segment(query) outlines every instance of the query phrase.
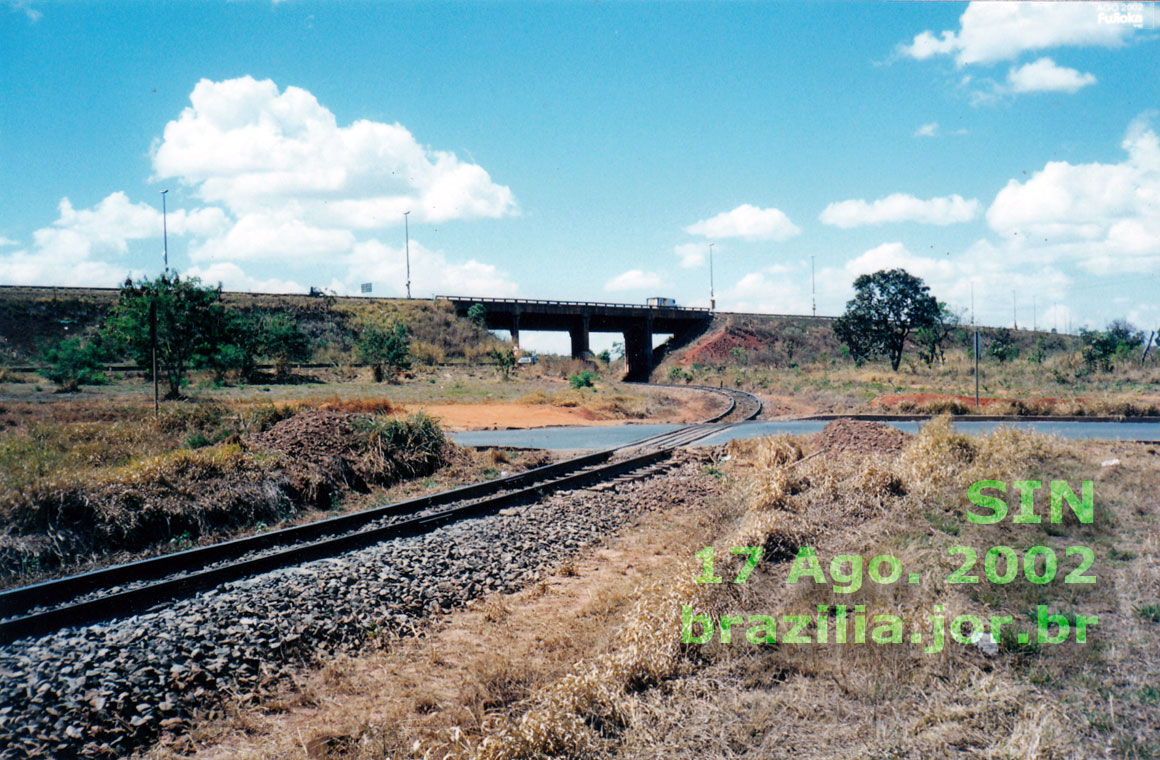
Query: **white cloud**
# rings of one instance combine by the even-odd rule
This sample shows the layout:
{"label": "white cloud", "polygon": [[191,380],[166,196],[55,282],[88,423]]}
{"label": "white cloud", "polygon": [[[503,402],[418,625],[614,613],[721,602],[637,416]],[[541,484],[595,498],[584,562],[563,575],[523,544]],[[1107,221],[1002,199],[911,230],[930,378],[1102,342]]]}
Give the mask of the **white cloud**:
{"label": "white cloud", "polygon": [[931,122],[922,125],[915,131],[914,136],[917,137],[932,137],[936,136],[938,128],[938,122]]}
{"label": "white cloud", "polygon": [[1051,293],[1063,299],[1072,281],[1067,275],[1050,266],[1040,266],[1027,271],[1004,250],[984,241],[979,241],[960,255],[931,257],[915,255],[899,242],[883,243],[844,263],[839,279],[850,285],[857,276],[886,269],[901,268],[922,279],[930,287],[932,295],[962,312],[970,306],[973,286],[977,313],[982,324],[1010,324],[1011,293]]}
{"label": "white cloud", "polygon": [[305,293],[309,289],[294,281],[275,278],[261,279],[248,275],[236,264],[229,262],[217,262],[205,267],[193,266],[183,274],[198,277],[207,285],[216,285],[220,282],[225,290],[236,291],[276,293]]}
{"label": "white cloud", "polygon": [[662,280],[657,274],[636,269],[632,269],[622,273],[605,282],[604,291],[611,292],[637,290],[645,290],[657,288],[662,285]]}
{"label": "white cloud", "polygon": [[30,23],[35,23],[40,20],[43,16],[42,12],[33,8],[30,0],[8,0],[7,4],[12,12],[22,12]]}
{"label": "white cloud", "polygon": [[19,245],[19,241],[8,237],[0,236],[0,247],[9,247]]}
{"label": "white cloud", "polygon": [[[518,285],[494,266],[472,259],[464,261],[451,259],[443,252],[429,249],[420,242],[412,238],[410,246],[412,293],[415,297],[429,297],[435,295],[463,295],[501,297],[512,297],[518,294]],[[359,283],[374,282],[375,294],[403,296],[406,292],[406,252],[404,246],[391,247],[375,239],[356,244],[351,252],[342,259],[347,273],[340,292],[357,293]]]}
{"label": "white cloud", "polygon": [[456,219],[500,217],[518,212],[511,189],[494,183],[481,166],[460,161],[454,154],[421,146],[404,126],[361,119],[345,127],[309,91],[290,86],[280,93],[275,82],[245,77],[218,82],[203,79],[192,89],[190,106],[164,128],[163,138],[152,147],[153,167],[157,178],[175,178],[194,188],[205,201],[223,204],[236,215],[288,213],[307,226],[322,228],[375,229],[402,225],[402,212],[412,210],[411,221],[436,223]]}
{"label": "white cloud", "polygon": [[823,223],[846,229],[860,226],[899,222],[914,222],[938,225],[946,225],[970,221],[979,215],[980,205],[976,199],[965,200],[957,194],[946,197],[938,197],[922,200],[908,194],[896,193],[871,202],[859,199],[848,200],[829,204],[818,217]]}
{"label": "white cloud", "polygon": [[1091,272],[1149,272],[1160,263],[1160,140],[1144,119],[1137,119],[1129,128],[1121,144],[1128,156],[1117,164],[1050,162],[1024,182],[1012,178],[996,196],[986,214],[988,225],[1005,241],[1004,246],[1015,254],[1038,261],[1074,260]]}
{"label": "white cloud", "polygon": [[344,254],[355,245],[355,235],[347,230],[312,227],[286,213],[262,214],[246,214],[223,234],[191,247],[190,256],[194,261],[265,260],[293,263],[309,263]]}
{"label": "white cloud", "polygon": [[899,45],[899,53],[921,61],[937,55],[954,55],[957,65],[982,64],[1014,59],[1024,52],[1067,46],[1091,46],[1114,47],[1121,45],[1132,30],[1130,25],[1101,23],[1099,4],[1072,2],[971,2],[960,18],[958,31],[947,30],[937,35],[928,30],[917,35],[910,45]]}
{"label": "white cloud", "polygon": [[685,228],[685,232],[709,238],[732,238],[737,237],[749,240],[772,240],[780,242],[798,235],[801,231],[783,212],[776,208],[762,209],[749,204],[744,204],[730,211],[721,213],[709,219],[699,221]]}
{"label": "white cloud", "polygon": [[705,263],[707,247],[705,243],[687,243],[674,246],[674,253],[679,259],[680,266],[684,268],[693,268],[701,266]]}
{"label": "white cloud", "polygon": [[[129,267],[108,261],[127,254],[130,241],[162,238],[162,212],[148,204],[131,202],[125,193],[119,191],[110,194],[91,208],[76,210],[68,198],[63,198],[58,205],[58,218],[50,225],[33,232],[33,246],[0,257],[0,281],[22,284],[47,284],[105,286],[115,285],[130,272]],[[206,207],[191,212],[181,208],[167,215],[168,231],[172,236],[212,234],[228,227],[228,221],[220,208]]]}
{"label": "white cloud", "polygon": [[1010,70],[1007,77],[1007,89],[1014,93],[1043,92],[1064,92],[1073,94],[1083,87],[1093,84],[1097,81],[1095,76],[1089,73],[1082,73],[1074,69],[1058,66],[1051,58],[1043,57],[1033,62]]}

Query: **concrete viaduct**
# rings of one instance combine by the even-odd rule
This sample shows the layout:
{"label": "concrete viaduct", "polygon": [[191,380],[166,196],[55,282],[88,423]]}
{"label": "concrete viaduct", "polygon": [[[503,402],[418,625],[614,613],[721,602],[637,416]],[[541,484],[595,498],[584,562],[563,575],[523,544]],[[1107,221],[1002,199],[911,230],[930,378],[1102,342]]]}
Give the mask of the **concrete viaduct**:
{"label": "concrete viaduct", "polygon": [[509,330],[518,353],[520,331],[565,331],[570,334],[572,357],[590,359],[589,332],[618,332],[623,334],[627,369],[625,379],[646,382],[654,366],[652,340],[654,334],[671,334],[679,338],[704,329],[712,315],[708,308],[522,299],[475,298],[456,296],[435,296],[453,304],[458,315],[464,317],[473,305],[480,304],[486,311],[486,325],[488,329]]}

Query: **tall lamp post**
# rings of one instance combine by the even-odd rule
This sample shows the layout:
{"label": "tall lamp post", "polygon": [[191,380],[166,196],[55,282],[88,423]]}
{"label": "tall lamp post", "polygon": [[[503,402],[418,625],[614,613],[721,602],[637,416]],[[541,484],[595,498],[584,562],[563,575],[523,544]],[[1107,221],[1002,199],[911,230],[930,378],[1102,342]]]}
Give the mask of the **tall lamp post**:
{"label": "tall lamp post", "polygon": [[709,243],[709,257],[710,279],[710,311],[715,310],[715,298],[713,272],[713,249],[714,243]]}
{"label": "tall lamp post", "polygon": [[167,240],[167,216],[166,197],[169,189],[161,190],[163,205],[163,253],[164,271],[167,275],[168,269]]}
{"label": "tall lamp post", "polygon": [[410,211],[405,211],[404,214],[405,227],[406,265],[406,274],[407,278],[406,283],[406,288],[407,298],[411,299],[411,281],[409,255],[409,225],[408,218]]}

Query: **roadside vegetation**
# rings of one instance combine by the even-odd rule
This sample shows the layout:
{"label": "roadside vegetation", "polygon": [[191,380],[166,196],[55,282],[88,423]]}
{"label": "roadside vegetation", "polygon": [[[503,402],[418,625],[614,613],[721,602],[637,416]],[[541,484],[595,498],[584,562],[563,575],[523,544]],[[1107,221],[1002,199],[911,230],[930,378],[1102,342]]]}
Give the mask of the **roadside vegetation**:
{"label": "roadside vegetation", "polygon": [[537,452],[470,451],[451,444],[436,421],[421,412],[401,416],[385,399],[322,399],[307,403],[231,402],[166,402],[155,422],[151,408],[98,401],[79,402],[66,409],[20,404],[0,405],[0,586],[19,584],[115,562],[203,545],[242,534],[283,527],[327,515],[417,496],[543,464],[549,459]]}

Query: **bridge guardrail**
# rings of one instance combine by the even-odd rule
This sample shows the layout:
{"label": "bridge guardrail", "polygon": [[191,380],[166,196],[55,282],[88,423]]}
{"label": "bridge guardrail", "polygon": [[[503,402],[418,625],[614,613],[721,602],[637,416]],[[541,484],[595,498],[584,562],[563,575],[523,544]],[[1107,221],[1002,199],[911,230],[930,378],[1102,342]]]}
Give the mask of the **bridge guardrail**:
{"label": "bridge guardrail", "polygon": [[700,313],[710,313],[710,309],[706,307],[668,306],[660,306],[641,304],[559,300],[474,297],[451,295],[437,295],[433,297],[438,300],[447,300],[466,301],[483,304],[492,303],[527,304],[569,306],[604,307],[644,309],[660,309],[695,312]]}

